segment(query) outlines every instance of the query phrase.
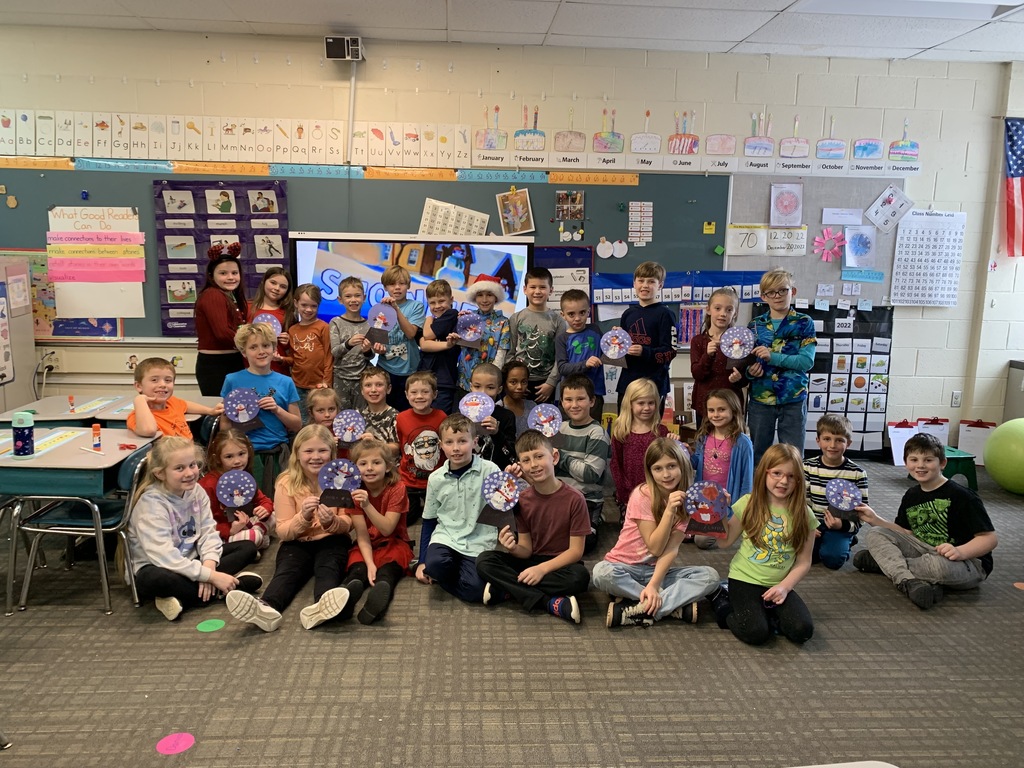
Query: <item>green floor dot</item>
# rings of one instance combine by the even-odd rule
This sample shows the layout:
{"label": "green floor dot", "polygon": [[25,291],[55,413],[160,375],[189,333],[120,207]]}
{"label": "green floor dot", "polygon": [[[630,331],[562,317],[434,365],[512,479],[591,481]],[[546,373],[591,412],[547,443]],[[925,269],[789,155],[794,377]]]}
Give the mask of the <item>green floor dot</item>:
{"label": "green floor dot", "polygon": [[199,623],[196,628],[200,632],[208,633],[217,631],[221,629],[225,626],[225,621],[218,619],[210,619]]}

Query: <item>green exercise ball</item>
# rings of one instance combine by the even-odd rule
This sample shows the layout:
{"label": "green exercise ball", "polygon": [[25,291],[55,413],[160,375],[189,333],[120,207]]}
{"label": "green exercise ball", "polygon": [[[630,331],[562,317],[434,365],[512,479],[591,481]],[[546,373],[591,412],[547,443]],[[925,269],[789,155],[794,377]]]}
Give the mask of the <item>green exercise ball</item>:
{"label": "green exercise ball", "polygon": [[985,469],[998,485],[1009,492],[1020,495],[1024,495],[1024,431],[1024,418],[1018,418],[1005,423],[996,428],[989,437],[984,448]]}

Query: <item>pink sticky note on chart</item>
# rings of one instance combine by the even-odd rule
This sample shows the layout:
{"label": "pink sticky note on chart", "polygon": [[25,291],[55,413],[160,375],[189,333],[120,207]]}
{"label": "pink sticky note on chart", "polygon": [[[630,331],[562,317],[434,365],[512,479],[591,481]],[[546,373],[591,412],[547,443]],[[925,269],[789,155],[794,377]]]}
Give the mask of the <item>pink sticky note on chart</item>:
{"label": "pink sticky note on chart", "polygon": [[169,755],[178,754],[191,748],[195,743],[195,739],[193,735],[185,732],[178,732],[166,736],[156,743],[156,751],[163,755]]}

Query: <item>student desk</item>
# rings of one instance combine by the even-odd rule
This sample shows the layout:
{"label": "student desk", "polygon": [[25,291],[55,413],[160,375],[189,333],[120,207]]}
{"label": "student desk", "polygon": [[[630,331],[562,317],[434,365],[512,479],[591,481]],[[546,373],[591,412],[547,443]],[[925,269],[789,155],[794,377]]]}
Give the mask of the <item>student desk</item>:
{"label": "student desk", "polygon": [[[135,449],[151,442],[154,438],[141,437],[124,429],[101,429],[102,454],[91,451],[92,439],[91,427],[60,427],[53,429],[35,429],[35,442],[38,454],[30,459],[14,459],[12,455],[12,436],[0,432],[0,487],[8,494],[15,496],[45,496],[57,500],[68,497],[102,497],[117,487],[118,467]],[[11,615],[13,604],[13,587],[18,537],[12,533],[6,597],[6,614]],[[100,520],[96,519],[98,558],[105,564]],[[15,502],[11,531],[16,531],[21,514],[21,504]],[[121,449],[118,444],[134,444],[137,448]],[[47,448],[47,438],[57,440],[53,447]]]}
{"label": "student desk", "polygon": [[[128,417],[134,410],[134,398],[138,395],[132,395],[112,403],[95,414],[94,419],[111,428],[126,428],[126,421]],[[222,402],[222,398],[218,396],[196,396],[183,399],[207,407],[213,407]],[[201,414],[186,414],[186,420],[191,427],[205,417]]]}
{"label": "student desk", "polygon": [[14,412],[31,411],[37,427],[77,426],[90,425],[98,420],[98,413],[105,409],[115,409],[126,404],[130,406],[132,402],[132,395],[81,396],[75,397],[76,407],[74,413],[70,409],[67,395],[56,395],[44,398],[4,412],[0,414],[0,429],[11,429]]}

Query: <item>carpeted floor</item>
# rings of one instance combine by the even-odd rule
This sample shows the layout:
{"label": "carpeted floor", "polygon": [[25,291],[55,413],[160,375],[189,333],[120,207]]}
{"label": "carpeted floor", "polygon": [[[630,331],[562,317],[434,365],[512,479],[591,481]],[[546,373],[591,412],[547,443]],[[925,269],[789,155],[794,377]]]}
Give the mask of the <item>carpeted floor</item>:
{"label": "carpeted floor", "polygon": [[[311,600],[308,586],[273,635],[231,621],[222,602],[169,623],[149,604],[134,610],[125,587],[114,589],[115,614],[104,616],[94,562],[81,562],[69,573],[60,566],[59,540],[51,537],[50,568],[35,575],[28,611],[0,618],[0,727],[15,744],[0,756],[0,768],[19,766],[434,766],[790,766],[876,759],[904,768],[1024,766],[1024,593],[1013,585],[1023,580],[1024,500],[1001,490],[979,469],[980,490],[1000,536],[992,577],[977,591],[951,595],[933,610],[922,613],[880,576],[863,575],[848,565],[836,573],[816,565],[798,589],[815,617],[816,635],[802,648],[778,638],[763,648],[745,647],[706,616],[697,627],[667,620],[650,629],[605,629],[606,595],[586,594],[581,627],[509,606],[469,606],[409,579],[401,583],[387,618],[371,628],[354,622],[304,631],[298,621],[299,608]],[[909,482],[901,469],[867,462],[873,507],[891,517]],[[156,754],[156,741],[176,731],[195,735],[195,747],[175,757]],[[725,576],[731,554],[683,547],[682,560],[713,565]],[[195,625],[210,618],[228,619],[225,629],[204,635]],[[269,580],[274,560],[267,557],[254,568]],[[606,525],[601,553],[612,544],[618,529]],[[0,573],[7,573],[6,531],[0,546]]]}

